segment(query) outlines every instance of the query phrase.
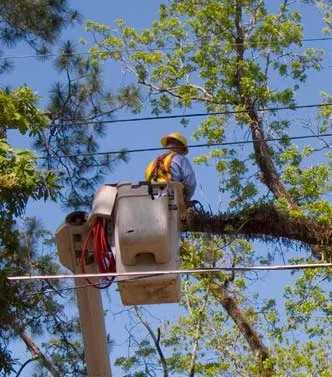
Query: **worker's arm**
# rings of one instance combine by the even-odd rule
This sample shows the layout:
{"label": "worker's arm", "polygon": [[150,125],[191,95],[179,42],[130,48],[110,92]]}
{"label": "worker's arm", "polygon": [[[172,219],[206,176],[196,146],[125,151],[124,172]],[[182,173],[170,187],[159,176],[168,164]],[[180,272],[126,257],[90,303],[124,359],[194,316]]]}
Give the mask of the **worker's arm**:
{"label": "worker's arm", "polygon": [[196,180],[195,173],[189,161],[185,156],[177,154],[173,158],[171,164],[171,168],[172,180],[184,183],[184,191],[185,201],[189,201],[193,195],[196,187]]}

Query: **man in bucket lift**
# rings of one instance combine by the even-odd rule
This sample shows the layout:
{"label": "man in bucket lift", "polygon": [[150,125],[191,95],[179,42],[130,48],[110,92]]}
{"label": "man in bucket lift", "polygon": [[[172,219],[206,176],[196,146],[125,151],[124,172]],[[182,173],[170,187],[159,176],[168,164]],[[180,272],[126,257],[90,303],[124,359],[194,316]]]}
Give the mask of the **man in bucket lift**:
{"label": "man in bucket lift", "polygon": [[150,162],[145,172],[145,180],[155,182],[163,182],[172,181],[181,182],[184,187],[184,200],[187,207],[191,207],[191,199],[194,193],[196,186],[196,180],[194,171],[189,161],[185,156],[188,152],[187,141],[181,133],[175,132],[161,138],[161,145],[165,148],[169,149],[169,151],[160,155]]}

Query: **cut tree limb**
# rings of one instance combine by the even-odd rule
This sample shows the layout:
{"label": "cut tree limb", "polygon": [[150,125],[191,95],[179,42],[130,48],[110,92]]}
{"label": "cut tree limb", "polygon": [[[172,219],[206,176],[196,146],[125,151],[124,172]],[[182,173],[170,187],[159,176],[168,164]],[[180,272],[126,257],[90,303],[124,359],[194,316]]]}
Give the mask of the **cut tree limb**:
{"label": "cut tree limb", "polygon": [[[236,213],[222,213],[214,215],[206,213],[191,211],[187,218],[186,231],[211,233],[221,235],[238,235],[248,239],[261,239],[264,241],[271,241],[279,239],[285,242],[291,242],[295,241],[300,242],[312,248],[312,244],[319,247],[326,247],[332,245],[332,225],[323,225],[306,218],[294,218],[271,205],[272,206],[258,206]],[[315,247],[315,254],[319,258],[317,247]],[[330,250],[331,255],[326,255],[331,258],[332,254]]]}

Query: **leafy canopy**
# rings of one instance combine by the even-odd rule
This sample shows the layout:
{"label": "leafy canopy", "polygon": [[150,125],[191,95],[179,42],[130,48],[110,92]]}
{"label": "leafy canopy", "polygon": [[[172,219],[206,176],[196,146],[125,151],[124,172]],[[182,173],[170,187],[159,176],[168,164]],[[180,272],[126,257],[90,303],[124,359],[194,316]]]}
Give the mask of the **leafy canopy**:
{"label": "leafy canopy", "polygon": [[[285,222],[279,227],[292,230],[290,219],[309,219],[319,224],[331,225],[331,204],[327,197],[331,191],[331,158],[328,145],[314,141],[309,145],[298,145],[290,138],[303,130],[315,133],[320,129],[326,132],[330,127],[330,110],[321,111],[318,126],[307,121],[304,128],[294,115],[294,106],[298,104],[302,89],[310,83],[311,73],[323,70],[325,62],[324,50],[304,46],[303,10],[316,11],[316,5],[323,11],[324,33],[330,32],[331,1],[289,1],[270,2],[258,0],[180,0],[172,0],[160,6],[159,18],[147,29],[137,30],[121,20],[110,26],[88,21],[86,26],[96,40],[96,44],[90,51],[93,57],[100,62],[111,60],[116,61],[132,74],[133,81],[148,95],[153,115],[191,109],[225,113],[221,115],[208,115],[193,133],[194,138],[216,143],[247,139],[253,141],[250,147],[237,148],[233,147],[213,148],[205,155],[198,157],[196,161],[203,164],[214,161],[220,181],[220,189],[224,194],[224,210],[239,213],[244,209],[272,205],[286,215]],[[162,375],[281,376],[331,375],[330,356],[326,351],[332,344],[326,332],[331,323],[330,307],[327,303],[331,294],[329,286],[322,283],[331,281],[331,273],[324,271],[301,274],[293,287],[285,287],[284,314],[272,298],[261,302],[258,294],[251,294],[249,277],[241,275],[186,278],[182,304],[187,313],[172,326],[159,327],[151,341],[134,336],[135,343],[129,356],[117,360],[128,376],[153,375],[156,362]],[[187,268],[219,264],[252,264],[259,259],[245,241],[235,239],[239,230],[234,229],[235,236],[215,241],[209,233],[190,238],[190,243],[182,251],[182,259]],[[274,107],[288,107],[284,113],[266,110]],[[276,259],[273,255],[264,256],[265,261],[271,262]],[[274,219],[267,219],[265,226],[267,230]],[[270,137],[281,139],[274,142],[263,140]],[[214,256],[211,262],[211,250],[217,250]],[[329,94],[325,94],[326,101],[330,100]],[[323,316],[322,322],[315,317]]]}

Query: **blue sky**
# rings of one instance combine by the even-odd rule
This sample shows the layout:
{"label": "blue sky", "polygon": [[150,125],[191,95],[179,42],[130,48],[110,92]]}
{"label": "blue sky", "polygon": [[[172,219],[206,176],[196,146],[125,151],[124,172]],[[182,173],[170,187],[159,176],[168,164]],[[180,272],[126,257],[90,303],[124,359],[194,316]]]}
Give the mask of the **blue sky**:
{"label": "blue sky", "polygon": [[[187,128],[183,129],[176,120],[158,120],[131,124],[127,123],[110,125],[108,136],[102,143],[101,151],[118,150],[124,147],[129,149],[157,147],[162,136],[170,132],[181,130],[191,142],[190,136],[199,123],[200,119],[193,119]],[[85,18],[108,24],[112,23],[114,19],[121,18],[129,24],[138,28],[147,27],[157,16],[160,0],[124,0],[120,1],[98,0],[91,1],[83,0],[81,1],[71,1],[72,5],[80,10]],[[51,83],[56,80],[56,72],[50,68],[49,63],[41,62],[32,58],[26,59],[15,59],[16,68],[11,74],[4,77],[5,83],[14,87],[25,83],[37,91],[42,98],[46,97]],[[218,183],[213,166],[207,167],[195,167],[199,184],[195,197],[206,206],[210,204],[213,209],[222,208],[226,200],[218,191]],[[123,316],[114,314],[123,310],[119,300],[118,293],[112,287],[111,300],[105,297],[104,304],[106,309],[111,311],[107,318],[107,326],[112,338],[115,342],[115,348],[111,354],[112,362],[116,354],[120,355],[125,349],[122,344],[127,335]],[[106,183],[122,181],[129,181],[136,182],[142,179],[146,165],[155,156],[154,152],[131,154],[129,163],[118,166],[111,175],[107,177]],[[28,216],[40,216],[44,225],[53,232],[62,223],[67,212],[62,211],[60,204],[50,203],[30,202],[27,211]],[[305,86],[299,99],[300,104],[316,103],[320,101],[318,94],[320,89],[328,90],[331,85],[331,77],[318,73],[313,75]],[[280,288],[289,278],[289,273],[281,273],[275,275],[265,284],[260,287],[262,293],[270,293],[269,284],[274,284],[274,291],[280,293]],[[117,86],[121,84],[121,71],[109,62],[105,64],[105,81],[110,85]],[[305,12],[305,29],[307,38],[321,37],[320,28],[311,14]],[[161,308],[156,307],[152,308],[153,314],[171,319],[178,313],[177,305],[166,305]],[[70,39],[78,41],[80,37],[85,37],[84,25],[78,25],[74,28],[68,29],[62,39]],[[16,46],[13,50],[6,50],[6,55],[20,56],[31,54],[31,50],[25,46]],[[17,132],[11,131],[8,139],[16,146],[26,146],[26,139],[18,137]],[[188,156],[191,159],[207,150],[195,149],[191,150]],[[265,253],[270,248],[257,244],[258,253]],[[330,50],[331,42],[324,42],[320,46]],[[26,377],[30,376],[31,372],[28,367],[21,376]],[[82,52],[87,50],[86,46],[81,46]],[[118,375],[113,367],[113,375]]]}

